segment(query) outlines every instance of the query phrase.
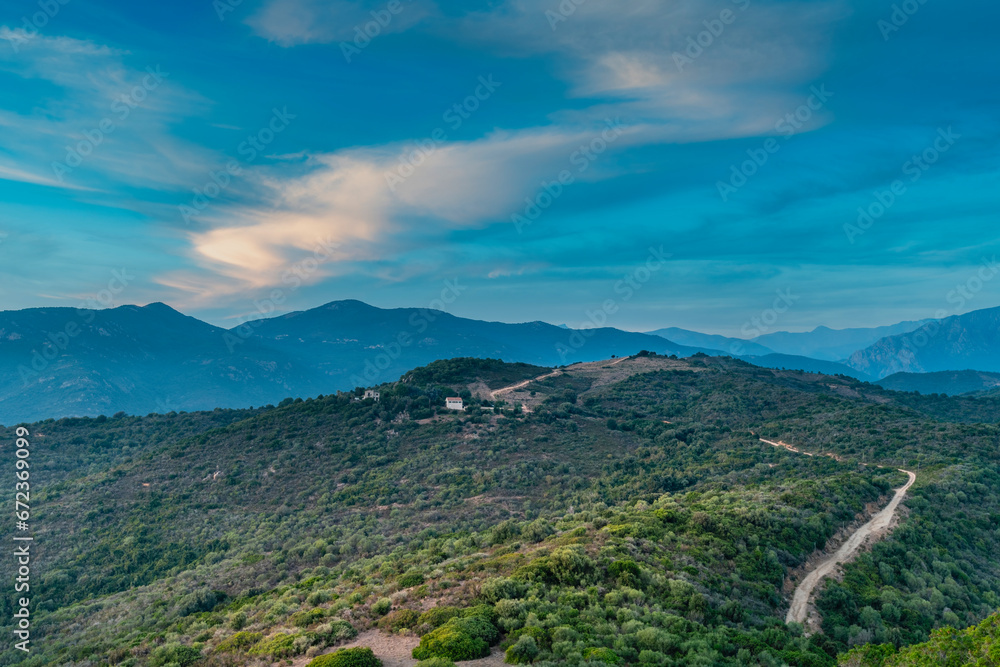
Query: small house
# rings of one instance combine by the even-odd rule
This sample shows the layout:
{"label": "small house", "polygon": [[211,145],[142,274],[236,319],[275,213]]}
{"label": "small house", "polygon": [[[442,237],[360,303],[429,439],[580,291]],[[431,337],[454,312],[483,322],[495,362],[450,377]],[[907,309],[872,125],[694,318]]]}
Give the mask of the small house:
{"label": "small house", "polygon": [[464,402],[462,398],[450,397],[446,399],[446,408],[452,410],[460,411],[464,411]]}
{"label": "small house", "polygon": [[365,400],[370,399],[374,400],[376,402],[380,402],[380,392],[370,389],[365,391],[364,398]]}

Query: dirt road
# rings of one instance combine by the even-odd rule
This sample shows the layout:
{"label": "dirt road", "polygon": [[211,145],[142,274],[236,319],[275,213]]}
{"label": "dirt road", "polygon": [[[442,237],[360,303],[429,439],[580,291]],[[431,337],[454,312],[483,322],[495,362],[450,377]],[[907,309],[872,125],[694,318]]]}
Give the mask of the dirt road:
{"label": "dirt road", "polygon": [[520,383],[499,389],[491,392],[491,398],[495,400],[502,395],[525,387],[533,382],[562,374],[562,370],[556,370],[552,372],[532,379],[526,380]]}
{"label": "dirt road", "polygon": [[786,617],[786,623],[795,622],[805,624],[809,616],[810,604],[814,590],[823,579],[833,573],[837,566],[850,560],[866,542],[871,537],[878,538],[885,534],[891,523],[897,509],[907,491],[917,479],[913,472],[899,469],[908,475],[909,479],[905,485],[896,490],[892,499],[881,511],[849,537],[831,557],[820,562],[803,580],[795,590],[790,608]]}

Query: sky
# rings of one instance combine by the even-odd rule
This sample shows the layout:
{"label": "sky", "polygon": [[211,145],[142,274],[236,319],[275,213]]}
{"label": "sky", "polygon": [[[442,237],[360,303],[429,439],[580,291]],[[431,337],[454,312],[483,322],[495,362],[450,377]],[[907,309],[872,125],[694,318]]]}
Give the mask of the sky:
{"label": "sky", "polygon": [[1000,53],[995,44],[1000,5],[982,0],[684,0],[378,0],[176,0],[170,3],[75,0],[11,0],[0,5],[0,309],[162,302],[224,327],[261,315],[305,309],[338,299],[359,299],[380,307],[439,307],[466,318],[649,330],[672,326],[737,336],[769,313],[767,331],[879,325],[1000,306],[1000,282],[986,269],[998,254]]}

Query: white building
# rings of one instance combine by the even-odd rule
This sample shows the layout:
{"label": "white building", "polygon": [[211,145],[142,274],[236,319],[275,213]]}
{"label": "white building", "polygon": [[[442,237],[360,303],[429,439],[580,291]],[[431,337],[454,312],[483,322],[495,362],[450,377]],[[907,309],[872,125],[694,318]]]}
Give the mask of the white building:
{"label": "white building", "polygon": [[464,403],[462,398],[448,397],[450,398],[446,398],[446,408],[451,410],[464,411]]}
{"label": "white building", "polygon": [[380,392],[370,389],[365,391],[364,399],[372,399],[376,402],[380,402]]}

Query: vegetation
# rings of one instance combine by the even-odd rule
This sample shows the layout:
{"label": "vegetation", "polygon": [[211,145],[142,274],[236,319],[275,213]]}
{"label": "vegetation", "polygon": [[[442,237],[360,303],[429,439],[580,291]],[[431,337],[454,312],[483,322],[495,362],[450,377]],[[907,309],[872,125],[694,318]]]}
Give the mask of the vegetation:
{"label": "vegetation", "polygon": [[[900,395],[849,379],[756,368],[728,359],[671,360],[648,354],[614,366],[580,365],[525,387],[530,411],[484,413],[489,390],[541,376],[546,369],[461,359],[432,365],[379,388],[381,401],[362,400],[363,390],[257,410],[45,422],[29,426],[40,485],[33,492],[33,520],[40,552],[30,657],[8,647],[0,656],[0,665],[263,665],[304,655],[314,665],[362,664],[368,653],[334,649],[369,629],[421,638],[412,656],[432,667],[483,656],[496,645],[510,664],[830,666],[841,660],[899,659],[929,640],[943,646],[944,628],[977,625],[1000,607],[1000,426],[970,421],[969,399]],[[812,553],[906,481],[898,467],[919,471],[900,526],[818,597],[825,632],[806,637],[799,626],[783,624],[788,581]],[[803,456],[761,443],[761,436],[834,456]],[[444,397],[466,396],[467,413],[445,411]],[[80,467],[58,464],[64,450]]]}

